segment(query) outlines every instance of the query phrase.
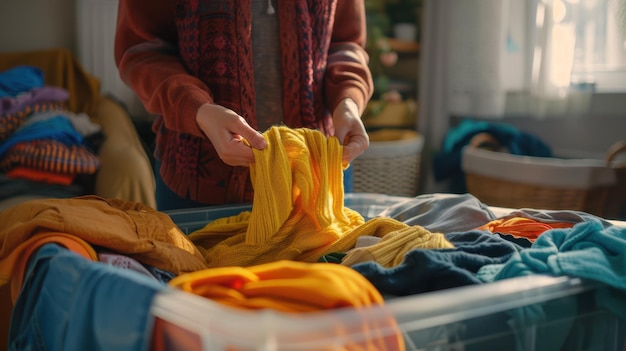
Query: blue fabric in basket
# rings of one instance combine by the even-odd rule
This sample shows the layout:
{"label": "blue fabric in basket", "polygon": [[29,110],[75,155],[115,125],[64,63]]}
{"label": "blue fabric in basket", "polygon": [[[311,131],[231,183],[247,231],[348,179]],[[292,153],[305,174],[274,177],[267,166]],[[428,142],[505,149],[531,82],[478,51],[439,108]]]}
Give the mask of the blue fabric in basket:
{"label": "blue fabric in basket", "polygon": [[505,147],[511,154],[540,157],[552,157],[552,152],[549,146],[536,136],[518,129],[514,126],[502,123],[496,123],[484,121],[476,121],[469,119],[465,119],[458,125],[450,129],[445,137],[441,149],[433,155],[433,170],[435,178],[438,181],[449,179],[453,181],[451,192],[456,193],[462,193],[466,192],[466,188],[461,167],[462,150],[476,134],[487,132],[496,138],[501,146]]}

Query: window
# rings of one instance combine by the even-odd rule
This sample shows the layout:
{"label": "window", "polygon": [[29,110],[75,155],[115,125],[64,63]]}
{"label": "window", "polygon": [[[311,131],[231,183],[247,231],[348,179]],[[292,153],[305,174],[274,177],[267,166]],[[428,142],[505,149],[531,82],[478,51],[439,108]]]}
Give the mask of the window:
{"label": "window", "polygon": [[506,115],[532,115],[536,116],[583,115],[593,113],[598,104],[592,102],[598,100],[592,95],[609,93],[622,95],[626,94],[626,0],[508,0],[508,40],[516,45],[506,45],[503,80],[507,89]]}
{"label": "window", "polygon": [[[571,78],[571,86],[581,89],[593,89],[598,92],[612,92],[619,91],[626,92],[626,0],[552,0],[554,52],[572,53],[571,60],[561,57],[560,63],[572,61]],[[569,50],[568,45],[572,45],[573,50]]]}

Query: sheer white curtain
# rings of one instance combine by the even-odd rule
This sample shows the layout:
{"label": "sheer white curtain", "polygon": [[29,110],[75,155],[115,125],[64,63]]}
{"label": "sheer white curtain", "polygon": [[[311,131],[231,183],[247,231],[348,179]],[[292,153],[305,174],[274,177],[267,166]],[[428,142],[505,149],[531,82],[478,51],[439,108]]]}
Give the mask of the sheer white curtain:
{"label": "sheer white curtain", "polygon": [[[508,55],[505,47],[509,20],[509,0],[424,0],[421,33],[422,48],[420,53],[418,130],[425,136],[422,163],[421,189],[425,192],[448,192],[447,184],[435,181],[432,170],[432,156],[439,148],[449,128],[452,115],[470,115],[495,118],[502,116],[505,108],[506,92],[513,85],[522,86],[524,75],[519,67],[523,67],[526,61],[522,60],[523,55]],[[525,19],[520,16],[513,19],[522,27]],[[508,64],[514,64],[519,68],[514,70],[506,70]],[[524,37],[523,30],[520,34]]]}
{"label": "sheer white curtain", "polygon": [[515,112],[538,116],[563,115],[583,115],[589,112],[592,94],[598,92],[624,91],[626,87],[626,35],[622,29],[624,24],[623,9],[625,0],[533,0],[534,4],[527,13],[535,22],[529,28],[532,36],[527,49],[531,63],[530,98],[526,100],[526,108],[519,111],[512,109],[505,110],[511,115]]}
{"label": "sheer white curtain", "polygon": [[448,7],[443,14],[448,25],[447,35],[442,38],[446,44],[447,80],[450,112],[454,114],[492,118],[500,118],[513,115],[544,117],[549,115],[584,114],[588,112],[590,97],[596,86],[595,77],[587,73],[599,42],[598,37],[601,29],[597,16],[593,17],[589,13],[601,14],[606,8],[606,1],[598,0],[442,0],[439,6]]}
{"label": "sheer white curtain", "polygon": [[448,7],[443,14],[448,25],[447,32],[442,38],[446,54],[442,63],[447,71],[447,75],[444,81],[447,86],[449,112],[453,114],[475,115],[485,117],[497,117],[502,115],[505,107],[506,75],[505,67],[506,63],[506,41],[508,22],[508,10],[509,0],[443,0]]}
{"label": "sheer white curtain", "polygon": [[75,12],[76,16],[75,29],[77,41],[78,58],[86,70],[100,79],[101,91],[105,94],[111,94],[124,104],[134,118],[148,119],[152,118],[143,106],[133,91],[119,77],[113,54],[118,7],[119,0],[75,0]]}

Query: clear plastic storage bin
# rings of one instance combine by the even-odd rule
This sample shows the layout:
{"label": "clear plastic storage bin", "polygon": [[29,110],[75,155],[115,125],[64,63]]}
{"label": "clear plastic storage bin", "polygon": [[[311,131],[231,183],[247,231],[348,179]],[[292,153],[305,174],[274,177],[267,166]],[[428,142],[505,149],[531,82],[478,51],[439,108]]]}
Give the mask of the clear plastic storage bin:
{"label": "clear plastic storage bin", "polygon": [[[289,314],[272,310],[250,311],[228,307],[208,299],[173,289],[156,297],[152,307],[157,337],[164,349],[205,350],[256,350],[260,351],[297,350],[377,350],[378,341],[387,337],[401,336],[407,350],[594,350],[626,350],[626,323],[611,312],[598,307],[595,302],[598,285],[577,278],[540,276],[536,275],[404,297],[389,299],[384,306],[376,306],[365,309],[342,309],[303,314]],[[236,214],[247,206],[231,206],[171,212],[172,219],[185,231],[189,232],[213,219]],[[370,194],[346,194],[346,205],[371,218],[389,206],[407,198]]]}

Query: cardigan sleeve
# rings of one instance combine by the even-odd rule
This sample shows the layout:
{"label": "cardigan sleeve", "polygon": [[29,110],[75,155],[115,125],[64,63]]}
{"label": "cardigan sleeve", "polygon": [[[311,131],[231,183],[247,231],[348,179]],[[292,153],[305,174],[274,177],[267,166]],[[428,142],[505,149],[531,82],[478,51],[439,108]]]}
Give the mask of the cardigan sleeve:
{"label": "cardigan sleeve", "polygon": [[348,97],[354,100],[359,107],[360,113],[364,111],[367,103],[373,94],[373,83],[371,73],[368,66],[369,56],[365,50],[366,34],[366,21],[364,1],[346,0],[338,0],[335,15],[333,32],[329,50],[325,82],[326,99],[328,108],[332,112],[340,101]]}
{"label": "cardigan sleeve", "polygon": [[115,60],[121,78],[136,94],[148,112],[163,116],[165,124],[169,129],[198,136],[204,136],[195,120],[196,113],[201,104],[214,102],[206,85],[187,70],[178,55],[175,19],[175,1],[129,0],[120,0],[114,47]]}

